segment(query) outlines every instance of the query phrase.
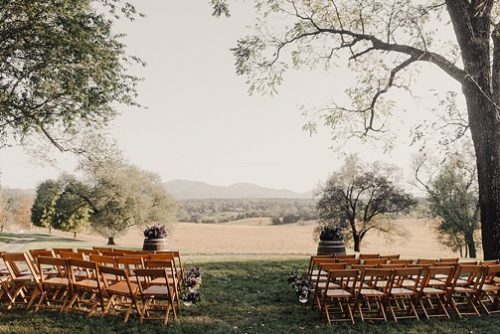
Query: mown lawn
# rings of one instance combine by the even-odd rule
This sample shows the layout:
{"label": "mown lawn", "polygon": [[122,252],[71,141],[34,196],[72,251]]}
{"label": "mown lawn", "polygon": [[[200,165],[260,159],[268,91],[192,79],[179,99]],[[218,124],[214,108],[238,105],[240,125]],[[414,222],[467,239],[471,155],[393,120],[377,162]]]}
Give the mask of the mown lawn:
{"label": "mown lawn", "polygon": [[203,301],[195,306],[181,308],[179,321],[171,321],[167,329],[155,321],[140,325],[135,317],[126,324],[116,317],[96,317],[88,318],[81,314],[70,313],[62,315],[48,311],[36,313],[19,310],[9,310],[1,309],[0,320],[0,333],[143,333],[156,333],[163,332],[188,334],[193,333],[331,333],[466,333],[500,333],[500,316],[462,319],[422,321],[409,320],[397,324],[393,322],[384,323],[327,326],[320,321],[309,306],[299,304],[294,292],[288,285],[286,281],[288,274],[296,268],[305,269],[306,261],[248,261],[244,262],[205,263],[202,268],[204,272],[202,289]]}

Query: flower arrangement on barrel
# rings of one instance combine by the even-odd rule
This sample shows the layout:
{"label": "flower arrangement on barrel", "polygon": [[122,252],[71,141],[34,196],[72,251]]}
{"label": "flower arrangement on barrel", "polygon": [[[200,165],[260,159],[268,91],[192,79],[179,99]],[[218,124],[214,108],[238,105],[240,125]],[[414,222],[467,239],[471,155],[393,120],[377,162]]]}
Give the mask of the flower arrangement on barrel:
{"label": "flower arrangement on barrel", "polygon": [[311,291],[311,289],[309,281],[305,278],[305,274],[301,275],[300,275],[298,271],[293,271],[288,278],[288,282],[290,285],[296,292],[301,303],[306,303],[308,300],[309,294]]}
{"label": "flower arrangement on barrel", "polygon": [[144,238],[143,250],[167,250],[167,231],[164,225],[156,224],[151,226],[147,226],[143,232],[145,239]]}
{"label": "flower arrangement on barrel", "polygon": [[187,306],[198,303],[201,299],[201,295],[200,290],[199,292],[202,282],[202,270],[198,267],[191,267],[185,274],[184,280],[185,284],[185,288],[182,297],[183,304]]}

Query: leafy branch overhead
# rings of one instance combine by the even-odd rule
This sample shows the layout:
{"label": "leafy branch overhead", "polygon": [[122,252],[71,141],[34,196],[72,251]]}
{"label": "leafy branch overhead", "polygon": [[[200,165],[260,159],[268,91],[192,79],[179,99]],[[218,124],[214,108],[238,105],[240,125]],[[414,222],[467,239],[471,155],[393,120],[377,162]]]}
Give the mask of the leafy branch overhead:
{"label": "leafy branch overhead", "polygon": [[[338,65],[346,63],[358,75],[355,86],[345,89],[351,100],[350,105],[334,105],[322,110],[324,122],[335,129],[335,138],[343,138],[346,134],[363,137],[373,133],[384,133],[386,120],[394,106],[391,101],[389,91],[394,88],[407,90],[411,88],[414,75],[418,69],[417,63],[431,63],[462,84],[468,81],[475,83],[475,74],[463,69],[456,44],[441,40],[438,29],[450,30],[450,17],[446,15],[447,7],[444,1],[431,1],[425,4],[409,0],[399,1],[371,1],[367,0],[347,1],[297,0],[256,1],[257,14],[256,34],[241,38],[233,50],[237,74],[246,76],[250,93],[256,92],[275,94],[279,85],[283,82],[283,74],[291,67],[295,68]],[[491,1],[473,1],[477,19],[488,19],[490,11],[495,6],[491,19],[498,19],[499,5]],[[492,38],[499,33],[499,22],[491,27]],[[285,22],[276,26],[275,21]]]}
{"label": "leafy branch overhead", "polygon": [[[143,64],[140,59],[125,55],[125,46],[121,41],[121,35],[112,32],[113,21],[122,16],[132,19],[139,14],[131,4],[118,0],[72,0],[28,1],[0,1],[0,147],[8,144],[11,140],[23,142],[32,135],[42,135],[61,151],[67,150],[66,137],[75,135],[83,129],[92,129],[104,127],[116,114],[116,104],[135,105],[136,88],[139,78],[127,73],[128,67],[135,63]],[[106,9],[97,11],[98,7]]]}

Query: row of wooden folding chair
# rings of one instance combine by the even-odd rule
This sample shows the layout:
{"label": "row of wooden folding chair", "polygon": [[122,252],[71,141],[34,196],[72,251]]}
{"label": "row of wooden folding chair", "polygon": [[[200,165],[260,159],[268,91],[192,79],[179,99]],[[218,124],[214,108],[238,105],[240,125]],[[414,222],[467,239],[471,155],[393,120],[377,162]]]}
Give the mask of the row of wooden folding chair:
{"label": "row of wooden folding chair", "polygon": [[[92,316],[100,302],[104,314],[108,314],[111,308],[115,310],[121,306],[129,305],[124,316],[127,322],[132,309],[136,310],[141,320],[159,317],[152,317],[150,313],[159,308],[164,310],[164,324],[168,321],[170,311],[176,319],[176,306],[179,302],[178,292],[174,292],[176,278],[168,275],[174,270],[172,261],[147,260],[144,268],[138,268],[134,270],[134,275],[130,277],[126,269],[99,265],[95,262],[72,258],[62,258],[37,256],[38,270],[34,269],[30,260],[24,253],[5,253],[4,258],[5,264],[11,273],[13,298],[10,302],[15,302],[19,299],[30,307],[39,296],[35,311],[44,306],[56,306],[61,312],[72,308],[76,303],[77,309],[82,310],[81,306],[85,304],[91,305],[86,311]],[[23,264],[29,268],[32,274],[23,274],[20,270],[19,264]],[[164,299],[164,303],[151,302]],[[103,304],[106,296],[107,302]]]}
{"label": "row of wooden folding chair", "polygon": [[[438,316],[450,317],[447,307],[452,307],[460,317],[467,314],[479,314],[478,308],[482,308],[487,314],[499,312],[500,299],[499,294],[500,286],[493,280],[500,272],[500,265],[496,264],[486,265],[457,265],[392,268],[380,268],[344,269],[336,268],[331,265],[323,265],[322,270],[327,272],[325,281],[318,278],[312,306],[317,306],[328,322],[337,321],[350,321],[354,323],[354,310],[359,313],[363,322],[369,314],[371,320],[382,320],[387,321],[387,309],[391,313],[394,320],[409,318],[415,318],[419,320],[417,305],[427,319]],[[322,273],[323,279],[326,274]]]}

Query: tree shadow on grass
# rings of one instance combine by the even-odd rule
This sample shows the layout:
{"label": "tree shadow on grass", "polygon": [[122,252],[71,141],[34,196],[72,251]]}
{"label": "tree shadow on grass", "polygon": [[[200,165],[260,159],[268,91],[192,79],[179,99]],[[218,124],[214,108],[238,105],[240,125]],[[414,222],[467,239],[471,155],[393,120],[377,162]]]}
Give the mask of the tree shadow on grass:
{"label": "tree shadow on grass", "polygon": [[85,242],[84,240],[71,238],[53,236],[39,233],[20,233],[4,232],[0,234],[0,242],[8,243],[12,243],[14,242],[18,243],[37,242],[59,242],[63,243],[64,242],[70,243],[77,242]]}

